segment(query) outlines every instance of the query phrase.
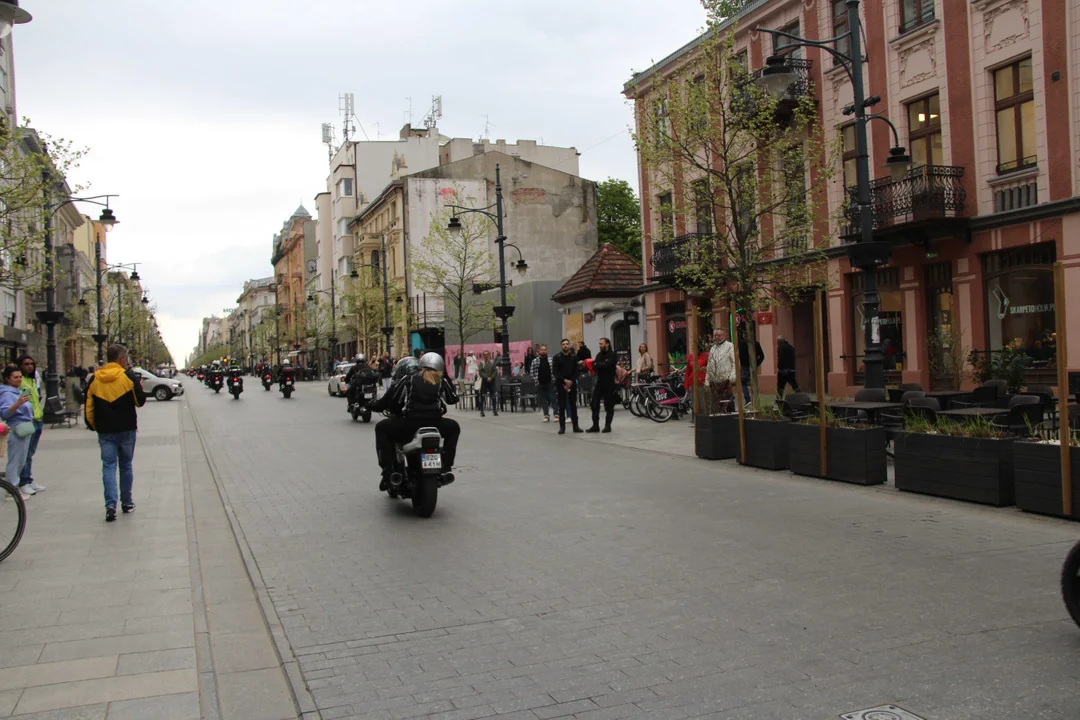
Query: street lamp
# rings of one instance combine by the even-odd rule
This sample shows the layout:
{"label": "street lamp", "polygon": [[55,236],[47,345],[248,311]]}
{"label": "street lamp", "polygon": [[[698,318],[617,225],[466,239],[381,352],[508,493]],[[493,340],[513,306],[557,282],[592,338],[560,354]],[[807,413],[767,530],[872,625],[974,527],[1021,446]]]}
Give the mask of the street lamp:
{"label": "street lamp", "polygon": [[[864,93],[862,63],[862,38],[859,11],[859,0],[846,0],[848,31],[836,37],[818,41],[809,40],[783,31],[759,28],[771,35],[775,49],[778,36],[793,41],[784,45],[785,50],[803,46],[817,48],[831,54],[845,70],[852,84],[853,104],[843,110],[844,115],[855,114],[857,201],[860,225],[860,240],[856,243],[849,243],[847,249],[852,266],[861,269],[864,275],[863,315],[865,319],[864,387],[885,388],[884,358],[880,341],[879,302],[876,273],[878,267],[887,263],[892,251],[887,242],[874,240],[873,234],[873,217],[871,203],[868,146],[866,124],[873,119],[884,120],[892,129],[895,143],[885,164],[894,180],[904,176],[911,164],[911,158],[900,144],[896,127],[883,114],[867,114],[867,109],[881,100],[877,96],[866,97]],[[783,98],[796,77],[785,56],[775,54],[766,59],[766,65],[755,82],[776,101]],[[835,46],[846,38],[850,44],[850,54],[841,53]]]}
{"label": "street lamp", "polygon": [[24,24],[32,20],[31,14],[23,9],[19,8],[18,0],[0,0],[0,39],[6,38],[12,31],[13,25],[18,24]]}
{"label": "street lamp", "polygon": [[[331,323],[332,321],[331,336],[328,344],[335,347],[337,343],[336,328],[336,271],[331,267],[331,283],[329,291],[321,290],[314,290],[307,295],[307,302],[314,302],[316,294],[329,294],[331,303]],[[333,351],[331,351],[330,355],[334,355]]]}
{"label": "street lamp", "polygon": [[[393,327],[390,325],[387,270],[386,245],[386,236],[383,232],[381,245],[382,249],[382,259],[381,266],[383,277],[382,283],[384,300],[384,325],[381,329],[382,334],[385,336],[386,350],[389,354],[393,331]],[[358,279],[359,275],[356,268],[360,267],[369,268],[380,269],[378,264],[351,263],[350,279]],[[403,301],[399,296],[396,301],[399,303]],[[365,344],[367,338],[365,329]]]}
{"label": "street lamp", "polygon": [[[481,214],[496,222],[497,236],[495,240],[499,248],[499,281],[496,286],[500,289],[501,304],[494,308],[494,313],[501,321],[502,354],[499,360],[504,378],[511,375],[511,365],[509,353],[509,335],[508,320],[513,314],[515,307],[507,305],[506,289],[508,285],[505,270],[505,247],[510,246],[518,252],[519,259],[515,266],[521,276],[525,276],[528,267],[519,248],[515,245],[507,242],[503,225],[503,199],[499,164],[496,164],[495,176],[496,203],[483,208],[471,208],[455,205],[448,205],[456,214],[450,218],[447,228],[452,235],[459,235],[463,228],[458,214],[476,213]],[[493,206],[496,212],[489,212]]]}

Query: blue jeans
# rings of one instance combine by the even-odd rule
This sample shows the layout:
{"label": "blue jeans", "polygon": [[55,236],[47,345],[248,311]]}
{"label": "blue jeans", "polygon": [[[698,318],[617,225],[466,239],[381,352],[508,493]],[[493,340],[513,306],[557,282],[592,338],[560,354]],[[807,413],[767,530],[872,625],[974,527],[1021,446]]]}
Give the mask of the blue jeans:
{"label": "blue jeans", "polygon": [[117,504],[117,467],[119,464],[119,480],[120,502],[124,505],[133,505],[132,496],[133,474],[132,464],[136,441],[136,430],[112,433],[99,433],[98,437],[101,454],[105,503],[106,508],[115,508]]}
{"label": "blue jeans", "polygon": [[549,384],[547,385],[538,385],[537,389],[540,400],[542,410],[545,417],[549,417],[551,406],[555,404],[555,395],[553,385]]}
{"label": "blue jeans", "polygon": [[14,430],[10,430],[8,436],[6,474],[6,480],[14,486],[18,482],[13,480],[19,477],[25,463],[32,436],[28,436],[23,438],[18,438],[15,434]]}
{"label": "blue jeans", "polygon": [[741,383],[745,403],[750,403],[751,398],[750,385],[750,370],[746,367],[741,367]]}
{"label": "blue jeans", "polygon": [[43,429],[43,422],[34,420],[33,422],[35,429],[34,434],[28,437],[29,441],[26,458],[21,472],[19,476],[20,480],[19,485],[24,486],[32,483],[32,458],[36,452]]}

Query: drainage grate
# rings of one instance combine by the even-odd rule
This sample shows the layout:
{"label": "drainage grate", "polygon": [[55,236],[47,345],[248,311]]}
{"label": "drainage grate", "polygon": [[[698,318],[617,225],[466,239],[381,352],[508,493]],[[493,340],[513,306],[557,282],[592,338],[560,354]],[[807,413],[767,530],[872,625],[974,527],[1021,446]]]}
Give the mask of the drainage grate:
{"label": "drainage grate", "polygon": [[876,707],[843,714],[840,717],[844,720],[928,720],[894,705],[883,705]]}

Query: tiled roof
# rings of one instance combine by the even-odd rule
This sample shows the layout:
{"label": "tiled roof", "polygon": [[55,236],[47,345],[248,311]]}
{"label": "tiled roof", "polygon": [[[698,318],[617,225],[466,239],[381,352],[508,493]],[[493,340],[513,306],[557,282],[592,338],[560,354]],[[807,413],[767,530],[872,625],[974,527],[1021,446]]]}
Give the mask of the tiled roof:
{"label": "tiled roof", "polygon": [[555,302],[573,301],[590,297],[614,297],[638,294],[643,283],[642,268],[637,262],[610,243],[604,243],[552,297]]}

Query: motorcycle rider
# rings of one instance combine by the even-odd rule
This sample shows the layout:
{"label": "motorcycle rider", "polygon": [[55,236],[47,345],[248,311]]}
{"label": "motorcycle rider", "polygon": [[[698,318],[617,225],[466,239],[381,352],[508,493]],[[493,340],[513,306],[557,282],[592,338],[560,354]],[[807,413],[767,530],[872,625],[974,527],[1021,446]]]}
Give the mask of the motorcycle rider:
{"label": "motorcycle rider", "polygon": [[210,372],[211,385],[215,383],[223,383],[224,371],[220,360],[215,360],[212,364]]}
{"label": "motorcycle rider", "polygon": [[242,368],[235,364],[232,364],[228,370],[228,384],[230,387],[243,376],[243,372]]}
{"label": "motorcycle rider", "polygon": [[287,377],[295,378],[295,368],[291,365],[291,361],[287,358],[282,360],[280,369],[277,378],[280,383],[282,381]]}
{"label": "motorcycle rider", "polygon": [[357,401],[358,393],[367,385],[378,385],[380,380],[380,373],[368,365],[366,357],[363,353],[359,353],[355,356],[353,366],[346,375],[344,380],[348,387],[347,394],[347,411],[350,412]]}
{"label": "motorcycle rider", "polygon": [[444,359],[438,354],[430,352],[423,355],[419,361],[411,357],[404,357],[395,368],[390,389],[370,406],[373,412],[389,411],[394,415],[377,423],[375,429],[376,448],[382,472],[380,491],[387,490],[395,458],[395,445],[409,442],[420,427],[437,427],[443,438],[444,472],[449,472],[453,467],[460,430],[458,422],[444,416],[448,405],[456,404],[459,399],[453,384],[446,376]]}

